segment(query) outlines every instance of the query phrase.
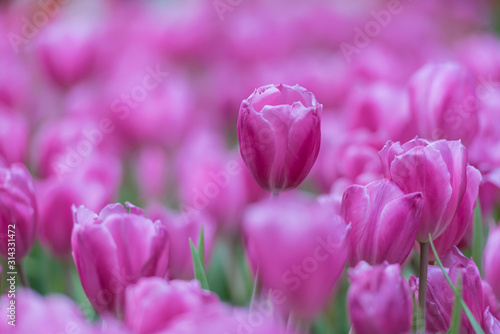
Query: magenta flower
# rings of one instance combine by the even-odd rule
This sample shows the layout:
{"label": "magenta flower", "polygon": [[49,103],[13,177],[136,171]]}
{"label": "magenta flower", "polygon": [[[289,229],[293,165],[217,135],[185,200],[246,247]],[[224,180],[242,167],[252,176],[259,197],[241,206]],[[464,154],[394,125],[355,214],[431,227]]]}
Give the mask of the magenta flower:
{"label": "magenta flower", "polygon": [[[453,292],[442,272],[441,267],[429,265],[428,270],[426,305],[426,330],[432,333],[441,332],[445,332],[449,329],[452,315],[452,311],[455,297]],[[483,319],[484,303],[481,279],[479,271],[475,263],[470,259],[465,258],[456,247],[445,257],[443,257],[443,264],[447,269],[447,273],[454,284],[457,284],[457,277],[460,272],[461,277],[462,293],[462,297],[479,324],[483,327]],[[460,328],[460,333],[474,333],[472,326],[463,312]],[[419,279],[412,275],[409,280],[410,285],[413,290],[416,299],[418,299],[418,285]]]}
{"label": "magenta flower", "polygon": [[110,311],[121,317],[126,286],[135,283],[142,277],[157,276],[165,279],[167,273],[169,242],[168,235],[163,225],[158,221],[154,222],[142,216],[142,210],[128,203],[129,213],[120,203],[107,205],[98,215],[82,206],[78,208],[74,207],[74,221],[75,225],[72,234],[72,240],[73,256],[85,293],[96,310],[100,313]]}
{"label": "magenta flower", "polygon": [[445,64],[428,64],[415,73],[410,82],[409,89],[410,112],[415,123],[418,135],[431,140],[443,139],[452,140],[461,140],[467,146],[472,142],[478,131],[478,114],[479,102],[477,98],[473,78],[462,66],[456,63],[447,63]]}
{"label": "magenta flower", "polygon": [[193,281],[189,282],[177,280],[167,282],[166,280],[155,277],[150,278],[143,278],[135,285],[128,287],[126,291],[125,322],[130,329],[135,333],[142,334],[148,334],[157,333],[167,328],[177,319],[190,312],[201,312],[220,303],[218,297],[214,294],[201,288],[198,281]]}
{"label": "magenta flower", "polygon": [[404,194],[394,182],[385,179],[373,182],[365,186],[354,185],[349,187],[344,194],[341,209],[341,215],[347,224],[351,224],[351,231],[348,238],[349,252],[348,260],[351,268],[361,261],[366,261],[371,265],[385,262],[402,264],[412,249],[419,226],[422,210],[423,200],[421,192]]}
{"label": "magenta flower", "polygon": [[488,282],[497,298],[500,300],[500,225],[491,230],[487,243],[485,247],[483,256],[484,278]]}
{"label": "magenta flower", "polygon": [[264,292],[271,292],[273,297],[277,298],[276,306],[284,312],[293,311],[297,316],[308,318],[315,316],[327,303],[337,280],[343,269],[347,255],[347,249],[346,240],[347,228],[342,218],[334,214],[333,210],[330,206],[291,196],[282,197],[275,201],[268,201],[260,202],[249,207],[244,215],[243,226],[248,254],[254,273],[258,271]]}
{"label": "magenta flower", "polygon": [[352,323],[353,328],[356,334],[391,334],[410,333],[412,324],[413,306],[411,291],[408,282],[400,275],[401,267],[397,264],[390,265],[386,263],[370,267],[366,262],[362,261],[353,269],[349,269],[349,276],[351,284],[347,296],[347,305]]}
{"label": "magenta flower", "polygon": [[[469,225],[473,223],[473,213],[479,189],[479,185],[481,181],[481,173],[475,168],[471,166],[467,166],[467,183],[464,196],[454,218],[446,230],[437,238],[433,241],[438,253],[444,255],[453,248],[453,246],[458,245],[463,238],[469,227]],[[432,259],[434,254],[430,254]]]}
{"label": "magenta flower", "polygon": [[467,164],[467,150],[459,141],[450,141],[442,140],[431,143],[422,139],[416,138],[404,144],[388,142],[383,149],[379,152],[386,177],[393,180],[405,193],[422,192],[424,201],[422,215],[416,239],[419,242],[429,242],[429,233],[433,240],[440,236],[451,223],[463,199],[467,182],[466,168]]}
{"label": "magenta flower", "polygon": [[279,192],[297,187],[307,176],[317,157],[319,151],[321,134],[320,124],[322,105],[317,102],[313,94],[300,86],[276,85],[269,85],[257,88],[250,97],[242,102],[239,113],[238,126],[238,134],[242,158],[258,184],[263,188],[272,192]]}
{"label": "magenta flower", "polygon": [[[24,165],[19,163],[12,164],[10,168],[5,167],[0,163],[0,254],[6,257],[12,257],[19,261],[28,254],[33,244],[35,239],[37,219],[37,207],[31,175]],[[11,252],[14,247],[16,252]],[[15,243],[13,248],[12,241]]]}

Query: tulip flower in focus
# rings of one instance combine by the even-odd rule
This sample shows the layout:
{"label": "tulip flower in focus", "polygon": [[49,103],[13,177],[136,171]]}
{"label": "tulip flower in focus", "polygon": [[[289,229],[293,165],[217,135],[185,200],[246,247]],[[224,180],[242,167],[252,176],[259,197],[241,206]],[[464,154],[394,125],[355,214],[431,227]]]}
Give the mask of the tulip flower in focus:
{"label": "tulip flower in focus", "polygon": [[418,135],[429,140],[445,139],[450,140],[460,140],[467,147],[475,137],[478,131],[478,116],[479,102],[476,96],[475,86],[473,78],[463,67],[455,63],[447,63],[445,64],[428,64],[415,73],[410,81],[409,88],[410,112],[415,123]]}
{"label": "tulip flower in focus", "polygon": [[349,276],[351,284],[347,294],[347,305],[355,334],[391,334],[410,333],[412,325],[413,305],[411,291],[408,282],[400,275],[401,267],[397,264],[390,265],[386,263],[372,267],[362,260],[354,269],[349,269]]}
{"label": "tulip flower in focus", "polygon": [[429,233],[433,240],[440,236],[450,224],[463,199],[467,183],[466,169],[467,165],[467,150],[459,141],[451,141],[441,140],[431,143],[422,139],[416,138],[402,145],[398,142],[392,144],[390,140],[379,153],[381,158],[385,176],[394,181],[405,193],[422,192],[424,201],[422,215],[416,240],[421,243],[429,242]]}
{"label": "tulip flower in focus", "polygon": [[[24,165],[19,163],[12,164],[10,168],[3,166],[0,161],[0,254],[6,257],[12,257],[19,261],[28,254],[35,240],[37,217],[37,207],[31,175]],[[12,248],[12,242],[15,243],[15,250],[13,257],[10,248]]]}
{"label": "tulip flower in focus", "polygon": [[155,222],[142,216],[142,210],[128,203],[129,213],[120,203],[107,205],[98,215],[83,206],[73,208],[74,220],[74,226],[71,239],[74,259],[82,284],[84,291],[97,312],[102,313],[109,311],[114,312],[119,318],[123,312],[124,295],[126,286],[135,283],[142,277],[157,276],[165,279],[167,274],[169,241],[168,234],[159,220]]}
{"label": "tulip flower in focus", "polygon": [[247,251],[254,273],[258,273],[264,292],[264,297],[268,293],[277,307],[285,312],[291,311],[299,317],[310,318],[318,314],[328,301],[337,280],[343,269],[347,255],[347,247],[346,243],[347,229],[343,219],[335,214],[330,206],[324,205],[298,197],[289,198],[287,196],[273,201],[263,201],[248,207],[243,219],[243,227],[246,240]]}
{"label": "tulip flower in focus", "polygon": [[320,123],[323,106],[317,102],[315,96],[310,92],[298,85],[293,86],[283,85],[268,85],[257,88],[250,97],[242,102],[239,113],[238,124],[238,136],[242,158],[258,184],[263,188],[271,192],[276,193],[297,187],[307,176],[315,161],[319,152],[321,135]]}
{"label": "tulip flower in focus", "polygon": [[[481,180],[481,173],[475,168],[471,166],[467,166],[467,183],[465,193],[462,201],[452,221],[446,230],[437,238],[433,242],[438,255],[444,255],[454,247],[459,244],[471,224],[473,224],[473,212],[476,205],[476,200],[478,195],[479,187]],[[433,258],[433,254],[431,254],[431,258]]]}
{"label": "tulip flower in focus", "polygon": [[218,297],[209,291],[202,290],[198,281],[193,281],[189,282],[177,280],[169,281],[155,277],[151,278],[143,278],[135,285],[128,287],[126,291],[125,322],[130,329],[135,333],[142,334],[148,334],[157,333],[169,327],[175,320],[190,312],[197,312],[215,306],[220,303]]}
{"label": "tulip flower in focus", "polygon": [[[428,268],[426,304],[426,330],[432,333],[441,332],[445,332],[449,329],[452,315],[452,311],[455,298],[454,293],[448,283],[440,267],[429,265]],[[443,263],[447,270],[447,274],[455,285],[457,284],[457,276],[461,274],[462,297],[473,315],[479,324],[483,327],[483,321],[484,303],[481,279],[479,271],[475,263],[470,259],[465,258],[455,246],[449,255],[442,259]],[[472,326],[463,312],[459,333],[474,333]],[[418,283],[419,279],[415,276],[410,276],[409,283],[417,299],[418,297]]]}
{"label": "tulip flower in focus", "polygon": [[404,194],[394,182],[386,179],[373,182],[365,186],[353,185],[346,189],[343,197],[341,209],[341,215],[347,224],[351,224],[352,229],[348,237],[349,251],[348,261],[351,267],[363,260],[371,264],[378,264],[386,261],[390,263],[403,263],[412,249],[419,226],[423,202],[422,194],[418,192]]}
{"label": "tulip flower in focus", "polygon": [[500,300],[500,225],[490,231],[490,234],[484,250],[483,257],[484,279],[488,282],[492,289],[498,300]]}

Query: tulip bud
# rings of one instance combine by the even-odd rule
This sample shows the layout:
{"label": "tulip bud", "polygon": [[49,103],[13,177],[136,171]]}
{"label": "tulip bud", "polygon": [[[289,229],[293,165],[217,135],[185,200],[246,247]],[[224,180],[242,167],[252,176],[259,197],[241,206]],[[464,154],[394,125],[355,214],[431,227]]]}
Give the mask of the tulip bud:
{"label": "tulip bud", "polygon": [[351,284],[347,294],[347,305],[355,334],[391,334],[410,333],[412,324],[413,306],[411,291],[407,281],[400,274],[401,270],[399,264],[394,264],[390,265],[386,263],[370,267],[367,262],[362,261],[353,269],[349,269],[349,276]]}
{"label": "tulip bud", "polygon": [[168,269],[168,277],[171,279],[194,279],[194,269],[189,239],[191,239],[195,245],[198,244],[201,228],[203,228],[204,234],[204,244],[205,262],[208,263],[213,250],[216,226],[214,221],[208,216],[202,213],[187,217],[175,212],[170,211],[158,205],[155,205],[148,208],[146,216],[154,221],[160,220],[165,228],[170,238],[169,258]]}
{"label": "tulip bud", "polygon": [[[442,272],[441,267],[429,265],[428,268],[427,287],[426,302],[426,330],[432,333],[441,332],[445,332],[450,328],[455,295]],[[475,263],[470,259],[465,258],[455,246],[447,257],[443,259],[443,263],[452,282],[456,285],[458,275],[460,275],[462,298],[479,324],[482,326],[483,320],[484,303],[481,279],[479,271]],[[466,316],[463,313],[460,325],[460,333],[474,333],[472,326]],[[418,286],[419,280],[416,276],[411,276],[409,282],[417,300],[418,298]]]}
{"label": "tulip bud", "polygon": [[351,231],[348,238],[349,252],[348,260],[351,267],[363,260],[371,264],[378,264],[385,261],[402,264],[412,249],[419,225],[423,203],[422,194],[418,192],[405,195],[394,182],[385,179],[380,181],[375,181],[365,186],[354,185],[347,188],[343,197],[341,209],[341,215],[347,224],[351,224]]}
{"label": "tulip bud", "polygon": [[486,282],[488,282],[497,298],[500,300],[500,226],[497,226],[490,231],[490,234],[484,250],[483,256],[483,260],[484,276]]}
{"label": "tulip bud", "polygon": [[410,112],[417,128],[417,135],[432,140],[444,139],[451,140],[461,140],[467,146],[471,143],[478,131],[478,114],[479,102],[476,96],[475,85],[472,77],[461,65],[454,63],[445,64],[428,64],[415,73],[410,81],[409,88]]}
{"label": "tulip bud", "polygon": [[276,85],[269,85],[257,88],[250,97],[242,102],[239,113],[238,126],[238,134],[242,158],[256,181],[263,188],[272,192],[279,192],[297,187],[307,176],[317,157],[319,151],[321,134],[320,124],[322,105],[317,102],[313,94],[300,86]]}
{"label": "tulip bud", "polygon": [[[475,168],[471,166],[467,166],[467,183],[464,196],[454,218],[446,230],[435,240],[433,240],[436,250],[439,255],[443,255],[450,251],[454,246],[458,245],[464,236],[470,224],[473,224],[473,211],[475,206],[481,180],[481,173]],[[430,254],[432,259],[434,254]]]}
{"label": "tulip bud", "polygon": [[98,215],[82,206],[77,209],[73,207],[74,226],[71,239],[74,259],[85,293],[96,310],[100,313],[110,311],[121,316],[123,300],[126,286],[135,283],[142,277],[156,276],[166,278],[168,259],[169,239],[165,229],[159,221],[154,222],[142,216],[142,210],[128,203],[129,213],[122,205],[118,203],[107,205]]}
{"label": "tulip bud", "polygon": [[416,239],[419,243],[429,242],[429,233],[433,240],[440,236],[450,224],[464,196],[467,180],[466,168],[467,164],[467,150],[459,141],[450,141],[442,140],[431,143],[425,140],[416,138],[402,145],[398,142],[394,143],[389,141],[379,153],[382,163],[384,172],[386,177],[393,180],[405,193],[422,192],[424,202],[420,224]]}
{"label": "tulip bud", "polygon": [[260,202],[249,207],[243,217],[243,227],[246,239],[247,252],[254,272],[258,271],[264,292],[271,292],[276,306],[284,312],[293,311],[298,317],[309,318],[315,316],[327,303],[336,282],[343,269],[347,255],[346,235],[347,231],[345,223],[339,216],[335,215],[330,207],[303,199],[285,196],[274,201],[268,201]]}
{"label": "tulip bud", "polygon": [[128,287],[126,291],[125,318],[125,323],[134,333],[145,334],[157,333],[165,329],[177,319],[186,314],[192,312],[200,311],[219,304],[219,300],[216,295],[208,291],[201,289],[200,285],[198,281],[193,281],[189,282],[177,280],[167,282],[166,280],[154,277],[152,278],[143,278],[135,285]]}
{"label": "tulip bud", "polygon": [[[34,242],[36,232],[37,208],[31,175],[24,165],[19,163],[12,164],[10,168],[5,167],[0,164],[0,254],[6,257],[14,257],[16,261],[19,261],[28,254]],[[15,248],[14,256],[12,256],[12,248]],[[12,247],[12,243],[15,243],[15,247]]]}

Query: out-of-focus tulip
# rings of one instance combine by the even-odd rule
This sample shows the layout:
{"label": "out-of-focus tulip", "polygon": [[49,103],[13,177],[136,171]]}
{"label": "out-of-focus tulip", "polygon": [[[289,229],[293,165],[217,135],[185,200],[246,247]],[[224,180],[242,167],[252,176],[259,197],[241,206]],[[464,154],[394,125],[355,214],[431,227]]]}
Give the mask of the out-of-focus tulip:
{"label": "out-of-focus tulip", "polygon": [[[444,254],[451,250],[453,246],[458,245],[464,236],[470,224],[473,224],[473,211],[475,207],[479,189],[479,185],[481,181],[481,173],[475,168],[471,166],[467,166],[467,183],[464,196],[455,216],[450,224],[447,228],[438,238],[433,241],[438,254]],[[430,254],[432,259],[434,254]]]}
{"label": "out-of-focus tulip", "polygon": [[[432,333],[441,332],[446,332],[450,326],[455,295],[442,272],[441,267],[429,265],[428,270],[426,305],[426,330]],[[475,263],[470,259],[465,258],[455,247],[446,259],[443,259],[443,264],[446,268],[448,275],[454,284],[457,285],[457,276],[461,275],[462,297],[480,326],[483,326],[483,319],[484,303],[481,279],[479,271]],[[472,326],[466,316],[462,314],[460,329],[460,333],[474,333]],[[416,299],[418,299],[418,285],[419,279],[412,275],[409,280],[410,285],[413,290]]]}
{"label": "out-of-focus tulip", "polygon": [[170,327],[161,334],[195,334],[199,333],[210,334],[221,334],[219,333],[232,334],[250,333],[257,334],[290,334],[299,332],[291,330],[287,330],[282,322],[275,319],[273,306],[270,302],[265,304],[257,305],[251,310],[246,309],[229,307],[223,304],[216,305],[193,312],[188,313],[174,321]]}
{"label": "out-of-focus tulip", "polygon": [[36,186],[39,208],[39,224],[38,233],[42,245],[55,255],[62,258],[71,254],[71,235],[73,228],[73,222],[72,205],[78,206],[83,205],[93,211],[98,212],[107,204],[115,199],[121,179],[121,164],[112,157],[103,155],[98,158],[90,158],[69,175],[60,179],[54,176],[41,181]]}
{"label": "out-of-focus tulip", "polygon": [[135,283],[142,277],[157,276],[165,279],[167,272],[168,260],[169,238],[164,226],[158,221],[154,222],[142,216],[142,210],[128,203],[130,213],[120,204],[111,204],[105,207],[98,215],[82,206],[78,208],[74,207],[74,227],[71,239],[74,259],[85,293],[96,310],[100,313],[111,311],[120,317],[122,313],[126,286]]}
{"label": "out-of-focus tulip", "polygon": [[478,131],[478,114],[479,102],[476,96],[475,85],[472,77],[461,65],[454,63],[428,64],[415,73],[410,82],[409,87],[410,112],[417,128],[417,135],[430,140],[446,139],[451,140],[461,140],[467,146],[472,142]]}
{"label": "out-of-focus tulip", "polygon": [[24,161],[28,135],[28,126],[26,120],[22,115],[10,110],[5,110],[0,107],[0,160],[2,157],[9,164],[17,162],[22,162]]}
{"label": "out-of-focus tulip", "polygon": [[[0,162],[0,254],[6,257],[14,257],[16,261],[19,261],[28,254],[34,242],[36,233],[37,215],[37,207],[31,175],[24,165],[17,163],[11,165],[10,168],[3,166]],[[15,252],[11,251],[13,241],[15,244]],[[16,256],[11,256],[13,252]]]}
{"label": "out-of-focus tulip", "polygon": [[134,333],[143,334],[157,333],[169,327],[175,319],[187,313],[201,311],[201,309],[207,309],[219,303],[218,297],[214,294],[201,288],[198,281],[193,281],[189,282],[177,280],[167,282],[166,280],[159,278],[145,278],[140,280],[136,285],[128,287],[126,291],[125,314],[125,323]]}
{"label": "out-of-focus tulip", "polygon": [[440,236],[450,224],[463,199],[467,182],[466,168],[467,164],[467,150],[459,141],[451,141],[441,140],[431,143],[422,139],[416,138],[404,144],[388,142],[383,149],[379,152],[386,177],[393,180],[405,193],[420,192],[424,195],[424,202],[421,220],[416,239],[419,242],[429,242],[429,233],[433,240]]}
{"label": "out-of-focus tulip", "polygon": [[241,214],[248,199],[246,178],[243,172],[244,165],[236,152],[228,153],[225,149],[221,138],[217,134],[205,130],[197,132],[191,136],[177,156],[178,164],[177,168],[179,176],[179,190],[181,201],[180,208],[185,219],[203,213],[214,218],[220,230],[230,233],[238,233],[241,225]]}
{"label": "out-of-focus tulip", "polygon": [[210,217],[202,213],[190,216],[186,216],[166,209],[159,205],[154,205],[146,210],[146,216],[154,221],[160,220],[165,228],[169,235],[170,241],[168,272],[169,279],[194,279],[194,269],[189,241],[190,237],[194,244],[197,245],[202,226],[204,231],[205,259],[207,264],[211,256],[214,244],[215,232],[216,228],[215,223]]}
{"label": "out-of-focus tulip", "polygon": [[484,300],[484,304],[485,308],[489,308],[491,314],[497,318],[500,318],[500,300],[497,300],[497,299],[491,287],[487,282],[483,280],[482,283],[482,287]]}
{"label": "out-of-focus tulip", "polygon": [[279,295],[280,303],[276,306],[285,312],[292,311],[299,317],[309,318],[315,316],[328,301],[335,284],[343,269],[347,255],[346,235],[347,231],[346,226],[342,218],[334,213],[331,207],[296,197],[285,196],[274,201],[268,201],[260,202],[249,207],[244,215],[243,221],[248,255],[254,272],[258,272],[264,291],[270,292],[275,296]]}
{"label": "out-of-focus tulip", "polygon": [[160,201],[166,197],[167,184],[169,172],[171,167],[167,159],[166,152],[161,147],[147,146],[141,151],[136,164],[135,177],[140,195],[146,201]]}
{"label": "out-of-focus tulip", "polygon": [[348,259],[350,266],[354,267],[359,261],[365,261],[373,265],[386,261],[390,263],[403,263],[412,249],[419,226],[423,203],[422,194],[419,192],[404,194],[398,186],[392,181],[386,179],[370,183],[366,186],[352,185],[344,192],[341,209],[341,215],[347,224],[351,224],[352,229],[348,237],[349,252]]}
{"label": "out-of-focus tulip", "polygon": [[486,282],[488,282],[496,296],[500,301],[500,226],[498,226],[491,230],[491,231],[483,253],[483,259],[484,277]]}
{"label": "out-of-focus tulip", "polygon": [[372,267],[362,260],[354,269],[349,269],[349,276],[351,284],[347,296],[347,304],[354,331],[358,334],[392,334],[408,333],[411,331],[413,311],[413,304],[411,292],[408,282],[399,274],[401,270],[399,264],[394,264],[390,265],[386,263]]}
{"label": "out-of-focus tulip", "polygon": [[496,334],[500,333],[500,320],[491,314],[489,309],[487,308],[484,313],[483,315],[484,323],[484,328],[483,328],[486,334]]}
{"label": "out-of-focus tulip", "polygon": [[257,88],[250,97],[241,103],[238,122],[238,135],[240,146],[240,151],[244,161],[258,184],[263,188],[272,192],[279,192],[297,187],[305,178],[316,160],[319,151],[321,134],[320,124],[322,109],[322,105],[317,102],[313,94],[300,86],[276,85],[269,85]]}
{"label": "out-of-focus tulip", "polygon": [[[84,317],[77,304],[68,297],[63,295],[57,295],[41,296],[29,289],[22,289],[16,292],[15,298],[9,298],[8,294],[4,294],[0,300],[0,314],[3,321],[0,322],[0,333],[6,333],[86,333],[90,332],[90,326]],[[7,322],[13,321],[15,327]],[[11,304],[12,300],[16,304]]]}

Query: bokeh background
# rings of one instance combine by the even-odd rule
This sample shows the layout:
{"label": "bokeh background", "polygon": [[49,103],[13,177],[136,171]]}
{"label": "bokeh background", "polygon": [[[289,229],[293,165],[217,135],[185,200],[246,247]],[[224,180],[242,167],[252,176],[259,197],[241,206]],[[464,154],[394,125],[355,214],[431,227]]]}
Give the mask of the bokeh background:
{"label": "bokeh background", "polygon": [[[0,1],[0,159],[7,163],[24,162],[34,176],[39,209],[38,242],[24,263],[32,287],[42,294],[61,292],[71,295],[80,305],[88,305],[71,257],[72,205],[84,205],[97,212],[108,203],[129,201],[144,208],[152,216],[167,208],[181,215],[207,215],[216,235],[208,275],[212,286],[222,299],[241,305],[248,303],[253,286],[240,238],[241,213],[248,204],[269,196],[256,185],[239,155],[236,128],[239,106],[257,87],[271,83],[299,84],[311,91],[324,106],[321,149],[315,166],[300,190],[314,195],[325,194],[341,195],[347,184],[364,184],[381,176],[377,153],[388,139],[406,141],[417,135],[408,110],[407,84],[412,74],[426,63],[456,61],[470,70],[478,85],[486,81],[493,90],[481,103],[480,126],[481,145],[469,144],[469,161],[483,172],[482,209],[486,216],[496,215],[500,183],[493,177],[500,166],[498,129],[500,108],[500,76],[499,1],[490,0],[355,1],[325,0],[165,0],[161,1],[63,0]],[[334,328],[346,333],[345,282],[340,284],[337,301],[329,310]],[[239,171],[213,189],[207,185],[236,162]],[[486,163],[473,159],[486,154],[492,158]],[[96,317],[91,310],[85,314],[91,319]]]}

